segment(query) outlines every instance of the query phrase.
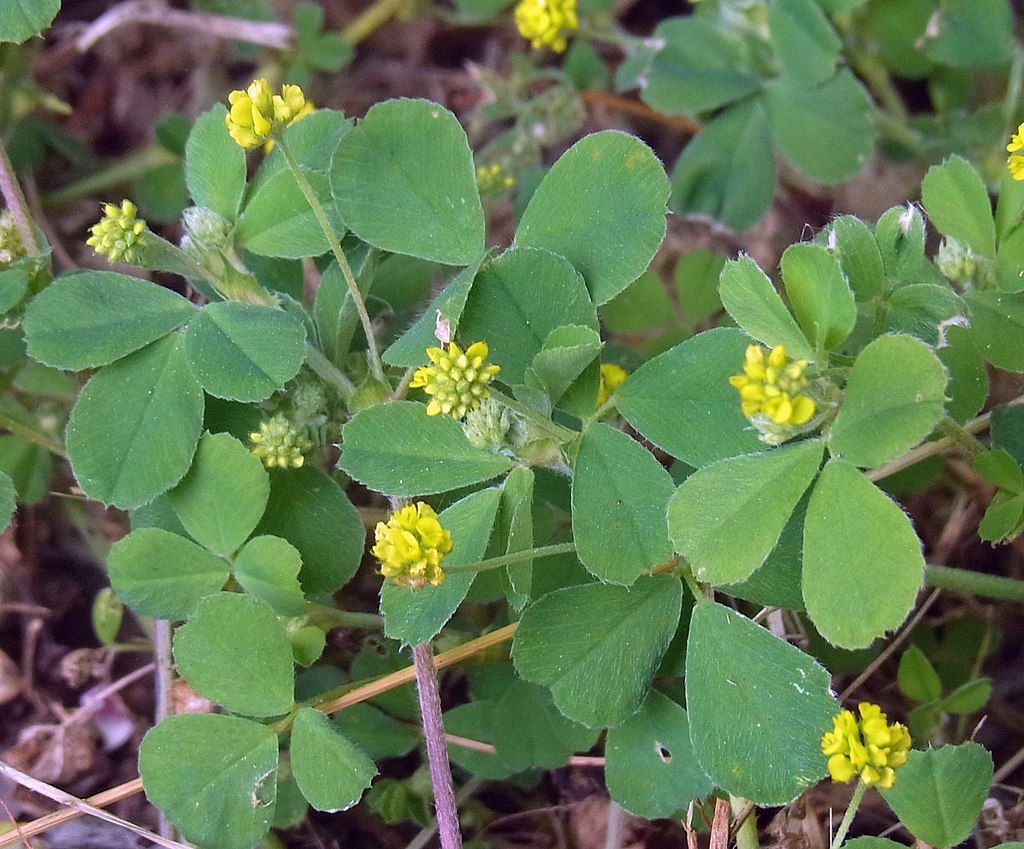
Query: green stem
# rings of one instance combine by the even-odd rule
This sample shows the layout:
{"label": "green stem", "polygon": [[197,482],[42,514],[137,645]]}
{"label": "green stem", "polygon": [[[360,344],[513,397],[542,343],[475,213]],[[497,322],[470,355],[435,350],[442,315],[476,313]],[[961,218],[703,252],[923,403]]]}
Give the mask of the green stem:
{"label": "green stem", "polygon": [[1010,601],[1024,602],[1024,581],[996,575],[992,575],[938,565],[927,564],[925,568],[925,583],[929,586],[969,594]]}
{"label": "green stem", "polygon": [[859,779],[847,809],[829,848],[832,849],[839,849],[845,839],[857,810],[864,796],[867,786],[862,780]]}
{"label": "green stem", "polygon": [[759,843],[756,817],[754,813],[753,805],[745,799],[730,795],[730,808],[735,819],[739,820],[739,826],[735,833],[736,849],[759,849]]}
{"label": "green stem", "polygon": [[341,610],[325,605],[311,604],[309,608],[309,619],[311,623],[326,628],[343,627],[368,630],[381,630],[384,624],[382,615],[363,612]]}
{"label": "green stem", "polygon": [[306,350],[306,364],[324,381],[337,389],[343,400],[347,403],[355,393],[356,387],[326,356],[322,351],[311,343],[307,343]]}
{"label": "green stem", "polygon": [[562,543],[522,550],[469,564],[445,566],[443,571],[447,574],[455,574],[471,572],[481,572],[529,560],[571,552],[575,551],[575,543]]}
{"label": "green stem", "polygon": [[41,447],[57,457],[66,458],[66,453],[64,447],[46,435],[34,430],[4,413],[0,412],[0,427],[12,433]]}
{"label": "green stem", "polygon": [[986,447],[967,429],[951,418],[946,416],[939,423],[938,428],[943,434],[975,456],[987,451]]}
{"label": "green stem", "polygon": [[377,0],[341,31],[342,37],[351,44],[355,45],[370,35],[378,28],[411,4],[409,0]]}
{"label": "green stem", "polygon": [[180,161],[179,157],[158,145],[153,145],[142,150],[127,156],[106,168],[86,178],[43,196],[42,201],[44,207],[61,206],[84,197],[96,195],[110,188],[137,179],[139,175],[156,167]]}
{"label": "green stem", "polygon": [[680,559],[677,570],[695,600],[698,601],[706,599],[709,597],[707,592],[696,579],[689,564],[681,559]]}
{"label": "green stem", "polygon": [[532,423],[545,430],[555,438],[564,443],[570,442],[580,436],[579,432],[560,426],[542,415],[536,410],[494,389],[490,389],[490,395],[505,406],[526,418]]}
{"label": "green stem", "polygon": [[0,142],[0,192],[11,214],[18,231],[23,246],[27,254],[35,255],[40,253],[40,247],[37,241],[28,205],[7,154],[4,146]]}
{"label": "green stem", "polygon": [[283,138],[277,140],[279,148],[312,210],[327,239],[347,285],[361,322],[367,340],[370,366],[373,377],[388,386],[380,356],[372,324],[365,303],[345,254],[323,208],[308,181]]}

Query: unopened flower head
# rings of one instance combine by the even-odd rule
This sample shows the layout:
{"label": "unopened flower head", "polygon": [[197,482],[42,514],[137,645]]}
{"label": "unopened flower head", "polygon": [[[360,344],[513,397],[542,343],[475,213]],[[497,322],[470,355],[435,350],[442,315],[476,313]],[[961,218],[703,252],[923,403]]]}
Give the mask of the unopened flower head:
{"label": "unopened flower head", "polygon": [[1016,133],[1012,135],[1010,143],[1006,147],[1007,152],[1010,154],[1007,160],[1007,165],[1013,179],[1020,181],[1024,180],[1024,122],[1018,126]]}
{"label": "unopened flower head", "polygon": [[506,172],[501,164],[497,163],[492,164],[479,166],[476,171],[476,176],[479,193],[483,195],[495,195],[513,187],[516,179]]}
{"label": "unopened flower head", "polygon": [[119,207],[109,203],[103,206],[104,214],[100,221],[90,228],[91,236],[85,241],[98,254],[107,256],[109,262],[139,263],[145,243],[144,232],[147,226],[145,221],[136,217],[137,208],[130,200],[124,200]]}
{"label": "unopened flower head", "polygon": [[821,741],[822,752],[828,759],[828,771],[833,781],[843,783],[857,776],[866,785],[876,785],[884,789],[892,788],[895,778],[894,770],[906,762],[911,740],[907,728],[898,722],[890,724],[878,705],[863,702],[858,705],[859,718],[851,711],[845,710],[833,718],[833,730],[825,733]]}
{"label": "unopened flower head", "polygon": [[0,212],[0,265],[6,265],[27,254],[19,232],[12,214],[7,208]]}
{"label": "unopened flower head", "polygon": [[229,111],[225,119],[226,126],[233,140],[245,149],[253,149],[265,143],[275,134],[306,115],[313,109],[307,102],[300,87],[292,85],[283,85],[280,94],[273,93],[267,80],[261,78],[253,81],[247,89],[232,91],[229,96]]}
{"label": "unopened flower head", "polygon": [[250,451],[262,461],[267,468],[294,469],[300,468],[304,463],[305,455],[313,446],[302,430],[296,426],[285,416],[279,413],[268,420],[261,422],[259,431],[250,433],[249,438],[253,446]]}
{"label": "unopened flower head", "polygon": [[452,341],[447,348],[432,347],[425,350],[432,364],[418,368],[409,386],[413,388],[422,388],[430,398],[427,408],[428,415],[446,414],[460,420],[470,411],[479,407],[480,403],[490,395],[487,385],[500,370],[499,366],[485,363],[489,349],[485,342],[475,342],[464,351]]}
{"label": "unopened flower head", "polygon": [[605,363],[600,366],[600,379],[596,406],[601,408],[629,376],[629,372],[616,363]]}
{"label": "unopened flower head", "polygon": [[441,586],[445,576],[441,566],[442,558],[452,550],[452,541],[450,532],[442,526],[434,510],[425,502],[418,502],[401,508],[393,513],[386,523],[380,521],[375,527],[375,544],[371,551],[380,563],[380,573],[394,584],[418,589],[427,584]]}
{"label": "unopened flower head", "polygon": [[576,10],[576,0],[520,0],[514,11],[516,24],[521,35],[530,42],[534,48],[548,47],[557,52],[562,52],[567,48],[566,34],[570,34],[577,30],[579,26]]}
{"label": "unopened flower head", "polygon": [[745,352],[745,360],[742,373],[729,378],[729,382],[740,394],[742,414],[748,418],[754,419],[762,415],[776,425],[797,426],[807,423],[815,413],[815,403],[810,397],[800,394],[807,385],[807,380],[804,374],[808,364],[808,360],[790,360],[783,345],[775,346],[767,355],[760,345],[749,345]]}

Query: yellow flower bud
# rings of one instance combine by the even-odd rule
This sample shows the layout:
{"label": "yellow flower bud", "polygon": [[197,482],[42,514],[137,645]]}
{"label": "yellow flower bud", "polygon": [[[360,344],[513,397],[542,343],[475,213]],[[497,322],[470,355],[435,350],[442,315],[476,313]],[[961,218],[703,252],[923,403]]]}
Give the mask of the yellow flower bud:
{"label": "yellow flower bud", "polygon": [[147,226],[145,221],[136,217],[137,209],[131,201],[125,199],[120,207],[108,203],[103,206],[104,214],[100,221],[90,228],[91,236],[86,240],[86,244],[92,247],[97,254],[106,255],[110,262],[138,263],[141,258],[141,250],[145,245],[144,232]]}
{"label": "yellow flower bud", "polygon": [[804,374],[809,361],[788,359],[784,345],[775,346],[768,354],[758,345],[749,345],[744,353],[743,373],[729,377],[729,382],[739,393],[742,413],[758,427],[766,441],[779,442],[791,437],[795,432],[786,435],[786,429],[799,427],[812,419],[816,411],[814,399],[800,393],[806,388],[808,381]]}
{"label": "yellow flower bud", "polygon": [[867,785],[876,785],[884,789],[892,788],[895,778],[894,770],[906,762],[911,742],[907,728],[898,722],[890,724],[878,705],[863,702],[858,705],[860,720],[851,711],[845,710],[833,718],[833,730],[825,733],[821,741],[822,752],[828,759],[828,771],[833,781],[843,783],[856,776]]}
{"label": "yellow flower bud", "polygon": [[600,379],[596,406],[601,408],[629,376],[629,372],[616,363],[605,363],[600,366]]}
{"label": "yellow flower bud", "polygon": [[265,143],[275,134],[311,112],[313,106],[307,103],[300,87],[292,85],[283,85],[280,94],[273,94],[267,79],[255,79],[246,90],[236,90],[229,94],[229,111],[225,119],[228,131],[234,141],[245,149],[252,149]]}
{"label": "yellow flower bud", "polygon": [[443,413],[461,420],[470,411],[479,407],[481,402],[489,396],[487,385],[500,370],[500,366],[484,363],[489,351],[486,342],[475,342],[464,351],[453,341],[446,350],[435,346],[425,350],[432,364],[418,368],[409,386],[413,388],[422,388],[431,398],[427,406],[428,416]]}
{"label": "yellow flower bud", "polygon": [[522,0],[516,7],[514,14],[517,27],[523,38],[529,40],[534,48],[548,46],[556,52],[564,52],[567,46],[566,34],[576,31],[579,25],[576,13],[576,0]]}
{"label": "yellow flower bud", "polygon": [[1007,152],[1011,154],[1007,160],[1007,165],[1013,179],[1020,181],[1024,180],[1024,145],[1024,122],[1018,126],[1016,133],[1012,135],[1010,143],[1006,147]]}
{"label": "yellow flower bud", "polygon": [[375,544],[371,551],[380,563],[380,573],[394,584],[418,589],[427,584],[441,586],[445,577],[441,565],[442,558],[452,550],[451,533],[442,526],[434,510],[423,501],[401,508],[393,513],[387,523],[379,522],[375,529]]}
{"label": "yellow flower bud", "polygon": [[253,446],[250,451],[262,461],[267,468],[274,469],[300,468],[304,463],[305,455],[313,446],[312,442],[294,425],[284,415],[280,413],[261,423],[259,432],[250,433],[249,439]]}

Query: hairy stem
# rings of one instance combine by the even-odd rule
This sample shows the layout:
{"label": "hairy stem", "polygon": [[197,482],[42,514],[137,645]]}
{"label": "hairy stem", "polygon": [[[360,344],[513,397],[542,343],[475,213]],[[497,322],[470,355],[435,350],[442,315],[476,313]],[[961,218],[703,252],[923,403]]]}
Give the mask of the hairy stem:
{"label": "hairy stem", "polygon": [[30,255],[37,255],[40,251],[40,247],[37,241],[32,223],[28,205],[2,142],[0,142],[0,191],[16,225],[24,250]]}
{"label": "hairy stem", "polygon": [[830,849],[839,849],[842,845],[865,793],[867,786],[858,778],[858,782],[846,811],[837,831],[830,845]]}
{"label": "hairy stem", "polygon": [[469,564],[454,565],[443,568],[446,574],[453,574],[471,572],[481,572],[529,560],[575,551],[575,544],[570,542],[532,548],[510,553]]}
{"label": "hairy stem", "polygon": [[1019,602],[1024,602],[1024,581],[1017,579],[937,565],[928,564],[925,568],[925,584],[932,587],[979,596]]}
{"label": "hairy stem", "polygon": [[441,849],[461,849],[462,844],[451,771],[445,743],[445,735],[437,682],[437,673],[432,650],[428,641],[413,646],[413,655],[423,730],[426,744],[429,769],[434,797]]}

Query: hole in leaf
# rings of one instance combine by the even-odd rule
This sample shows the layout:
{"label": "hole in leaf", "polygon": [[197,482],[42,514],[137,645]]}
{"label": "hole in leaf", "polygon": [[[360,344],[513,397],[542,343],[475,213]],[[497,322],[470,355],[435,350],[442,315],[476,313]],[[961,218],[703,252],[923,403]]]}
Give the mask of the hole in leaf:
{"label": "hole in leaf", "polygon": [[660,743],[655,742],[655,750],[659,758],[666,764],[672,763],[672,755],[670,751]]}

